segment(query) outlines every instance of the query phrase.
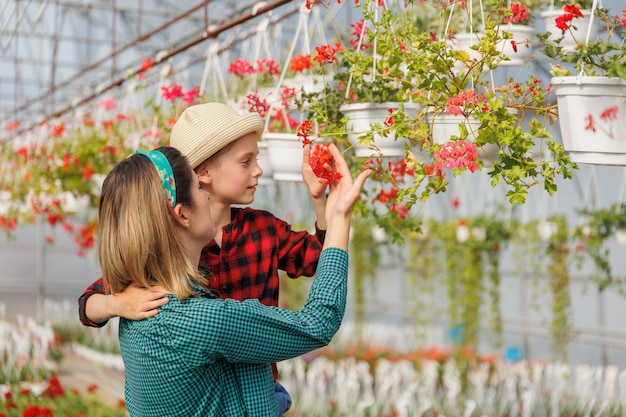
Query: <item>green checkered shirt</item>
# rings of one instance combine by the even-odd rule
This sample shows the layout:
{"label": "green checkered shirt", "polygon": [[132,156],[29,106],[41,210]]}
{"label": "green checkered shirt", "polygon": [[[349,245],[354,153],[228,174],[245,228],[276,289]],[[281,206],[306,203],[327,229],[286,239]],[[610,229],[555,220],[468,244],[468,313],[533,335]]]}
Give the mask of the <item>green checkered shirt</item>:
{"label": "green checkered shirt", "polygon": [[132,417],[255,416],[277,416],[278,412],[270,363],[292,358],[326,345],[338,329],[344,315],[347,289],[348,253],[335,247],[322,250],[315,279],[305,306],[297,312],[262,305],[258,300],[222,300],[207,292],[181,302],[170,294],[170,302],[159,308],[159,313],[154,317],[140,321],[120,320],[119,336],[125,368],[125,397],[128,410]]}

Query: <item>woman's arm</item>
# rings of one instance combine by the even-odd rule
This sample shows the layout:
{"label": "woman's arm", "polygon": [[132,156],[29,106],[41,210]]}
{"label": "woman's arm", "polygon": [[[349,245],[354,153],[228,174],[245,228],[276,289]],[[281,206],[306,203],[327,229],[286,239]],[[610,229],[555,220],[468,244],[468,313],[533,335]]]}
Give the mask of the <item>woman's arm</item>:
{"label": "woman's arm", "polygon": [[258,300],[246,300],[242,302],[230,299],[222,301],[214,299],[197,300],[199,304],[205,304],[193,311],[193,320],[184,320],[167,325],[188,327],[179,331],[189,331],[197,338],[208,341],[205,347],[207,355],[223,357],[231,362],[247,362],[251,363],[276,362],[295,357],[328,344],[340,325],[344,315],[347,291],[348,259],[347,251],[351,213],[363,185],[370,171],[364,171],[353,181],[346,163],[335,146],[331,145],[330,149],[335,162],[335,167],[342,177],[331,184],[326,215],[328,230],[317,273],[304,308],[296,312],[262,305]]}

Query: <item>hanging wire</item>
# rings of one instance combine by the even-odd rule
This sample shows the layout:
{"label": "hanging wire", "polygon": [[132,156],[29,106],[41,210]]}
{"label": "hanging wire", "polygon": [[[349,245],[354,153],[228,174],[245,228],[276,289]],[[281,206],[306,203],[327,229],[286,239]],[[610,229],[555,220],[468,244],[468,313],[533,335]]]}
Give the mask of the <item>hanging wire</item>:
{"label": "hanging wire", "polygon": [[[598,0],[593,0],[592,8],[585,38],[585,44],[586,46],[589,42],[593,26],[595,15],[595,10],[603,4]],[[584,66],[585,64],[583,60],[581,63],[581,69],[578,75],[578,82],[582,82],[581,78],[584,74]]]}
{"label": "hanging wire", "polygon": [[229,99],[221,67],[219,64],[219,57],[218,53],[220,46],[219,42],[215,41],[209,44],[207,48],[207,55],[200,85],[199,95],[203,96],[206,84],[209,78],[209,75],[212,74],[214,78],[213,79],[217,85],[214,85],[222,96],[225,103],[228,103]]}
{"label": "hanging wire", "polygon": [[596,209],[601,206],[600,201],[599,189],[597,175],[597,169],[595,165],[590,165],[589,170],[590,170],[589,177],[589,182],[586,195],[584,200],[585,202],[584,206],[586,210],[592,211]]}
{"label": "hanging wire", "polygon": [[307,24],[306,22],[311,12],[307,9],[306,4],[303,4],[300,9],[300,13],[297,27],[294,33],[294,37],[285,60],[285,64],[279,78],[278,82],[274,91],[277,95],[283,82],[286,74],[289,68],[289,64],[293,56],[300,34],[304,32],[305,43],[309,42],[307,30]]}
{"label": "hanging wire", "polygon": [[[360,33],[356,48],[357,51],[361,51],[363,41],[367,26],[367,20],[364,19],[362,24]],[[353,77],[353,72],[350,72],[346,86],[345,100],[346,99],[348,99],[351,85]],[[372,72],[375,72],[375,68],[374,66],[374,71]],[[371,4],[370,2],[370,8],[371,6],[372,2]],[[375,54],[375,50],[374,48],[374,52]]]}
{"label": "hanging wire", "polygon": [[[310,15],[310,10],[306,7],[306,3],[303,3],[298,11],[300,13],[297,26],[293,38],[292,42],[286,57],[285,62],[274,91],[274,95],[278,97],[280,89],[283,83],[286,74],[289,68],[289,64],[292,58],[297,45],[300,34],[304,32],[305,42],[307,45],[309,41],[307,26],[307,21]],[[265,117],[265,124],[264,131],[268,131],[270,121],[272,112],[276,105],[277,101],[272,101],[269,109]],[[289,121],[286,112],[283,112],[283,115],[285,126],[289,126]]]}
{"label": "hanging wire", "polygon": [[[270,42],[269,37],[267,29],[270,22],[269,18],[264,18],[256,27],[256,35],[254,39],[254,56],[253,61],[256,63],[260,58],[262,50],[264,52],[264,56],[271,57],[270,46],[269,48]],[[252,75],[251,80],[251,86],[254,90],[257,88],[258,76],[258,72],[254,71]]]}

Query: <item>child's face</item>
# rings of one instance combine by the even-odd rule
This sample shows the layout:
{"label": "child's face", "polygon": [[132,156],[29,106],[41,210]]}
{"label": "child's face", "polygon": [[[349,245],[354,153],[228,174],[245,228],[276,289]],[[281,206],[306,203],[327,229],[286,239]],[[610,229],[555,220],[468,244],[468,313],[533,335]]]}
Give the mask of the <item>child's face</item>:
{"label": "child's face", "polygon": [[213,201],[227,205],[238,204],[249,204],[253,201],[259,177],[264,173],[257,162],[258,152],[257,135],[253,132],[236,140],[227,148],[221,151],[215,159],[207,163],[207,170],[208,178],[203,179],[203,183],[208,180],[208,189]]}

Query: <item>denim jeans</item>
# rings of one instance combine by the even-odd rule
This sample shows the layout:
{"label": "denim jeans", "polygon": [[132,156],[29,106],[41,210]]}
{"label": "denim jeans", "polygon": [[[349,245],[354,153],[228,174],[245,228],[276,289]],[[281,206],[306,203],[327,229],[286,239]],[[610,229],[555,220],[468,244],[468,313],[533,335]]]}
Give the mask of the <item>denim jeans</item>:
{"label": "denim jeans", "polygon": [[286,390],[278,381],[275,381],[275,394],[278,405],[279,405],[280,415],[281,416],[291,408],[292,402],[290,394]]}

